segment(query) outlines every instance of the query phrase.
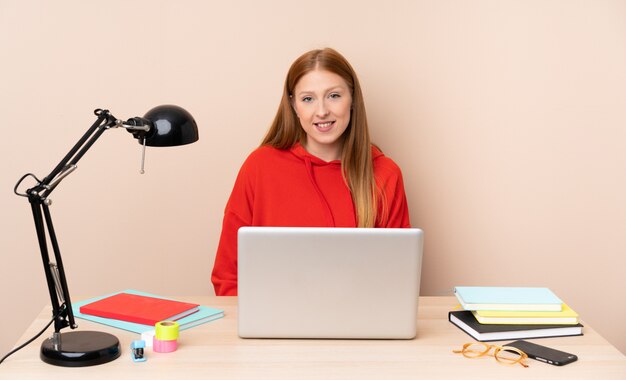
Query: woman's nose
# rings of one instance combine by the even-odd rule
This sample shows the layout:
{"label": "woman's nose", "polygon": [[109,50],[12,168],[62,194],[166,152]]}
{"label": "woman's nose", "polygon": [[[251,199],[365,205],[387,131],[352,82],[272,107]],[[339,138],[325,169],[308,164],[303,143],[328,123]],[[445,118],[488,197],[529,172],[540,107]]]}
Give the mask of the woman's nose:
{"label": "woman's nose", "polygon": [[325,101],[321,101],[318,106],[317,109],[317,116],[320,117],[324,117],[328,115],[329,114],[329,110]]}

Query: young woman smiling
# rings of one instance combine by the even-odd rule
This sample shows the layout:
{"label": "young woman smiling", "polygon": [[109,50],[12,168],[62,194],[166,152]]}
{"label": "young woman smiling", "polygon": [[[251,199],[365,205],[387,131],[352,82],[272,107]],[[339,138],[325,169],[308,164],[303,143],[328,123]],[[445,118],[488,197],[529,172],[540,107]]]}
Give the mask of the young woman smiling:
{"label": "young woman smiling", "polygon": [[226,207],[221,235],[212,275],[212,281],[217,295],[237,295],[237,231],[241,226],[358,227],[409,228],[410,222],[406,198],[400,168],[371,143],[362,91],[355,72],[346,59],[335,50],[327,48],[306,52],[293,63],[287,75],[279,108],[272,124],[260,147],[251,153],[242,166]]}

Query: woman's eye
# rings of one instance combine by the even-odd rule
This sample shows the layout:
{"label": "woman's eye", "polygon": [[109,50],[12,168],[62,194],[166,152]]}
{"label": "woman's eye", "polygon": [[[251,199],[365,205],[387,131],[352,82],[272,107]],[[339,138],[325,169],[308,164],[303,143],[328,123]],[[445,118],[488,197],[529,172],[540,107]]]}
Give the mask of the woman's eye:
{"label": "woman's eye", "polygon": [[329,96],[329,98],[340,98],[341,96],[340,94],[336,93],[331,93]]}
{"label": "woman's eye", "polygon": [[306,96],[308,97],[303,97],[302,100],[304,102],[308,102],[312,101],[312,97]]}

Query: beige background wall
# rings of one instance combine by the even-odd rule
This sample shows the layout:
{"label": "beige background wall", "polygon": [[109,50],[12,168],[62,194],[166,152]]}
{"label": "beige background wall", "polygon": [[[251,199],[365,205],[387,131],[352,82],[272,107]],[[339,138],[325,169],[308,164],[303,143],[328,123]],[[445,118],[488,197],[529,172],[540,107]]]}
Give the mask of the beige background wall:
{"label": "beige background wall", "polygon": [[0,338],[0,352],[6,352],[48,299],[28,203],[11,193],[16,180],[27,171],[44,177],[94,121],[94,108],[109,108],[118,119],[142,115],[151,107],[166,103],[182,105],[194,115],[200,127],[201,141],[188,147],[148,150],[146,175],[138,175],[140,148],[123,130],[108,131],[54,193],[52,209],[73,296],[96,295],[131,288],[167,295],[213,294],[209,279],[224,207],[240,163],[259,142],[276,110],[284,76],[292,60],[308,49],[331,45],[342,52],[356,68],[364,88],[374,140],[403,168],[413,224],[426,232],[422,295],[450,295],[453,285],[549,286],[610,341],[626,352],[625,305],[626,223],[626,1],[319,1],[308,3],[289,1],[34,1],[0,0],[0,211],[0,283],[5,329]]}

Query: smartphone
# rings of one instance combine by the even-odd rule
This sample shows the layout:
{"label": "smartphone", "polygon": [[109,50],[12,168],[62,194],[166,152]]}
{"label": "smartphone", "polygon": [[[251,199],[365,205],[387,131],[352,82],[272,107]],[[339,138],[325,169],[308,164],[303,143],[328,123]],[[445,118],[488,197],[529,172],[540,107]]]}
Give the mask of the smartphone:
{"label": "smartphone", "polygon": [[533,343],[522,340],[518,340],[504,345],[505,346],[509,346],[517,348],[521,350],[528,355],[528,357],[539,361],[558,366],[566,365],[575,361],[578,359],[576,355]]}

